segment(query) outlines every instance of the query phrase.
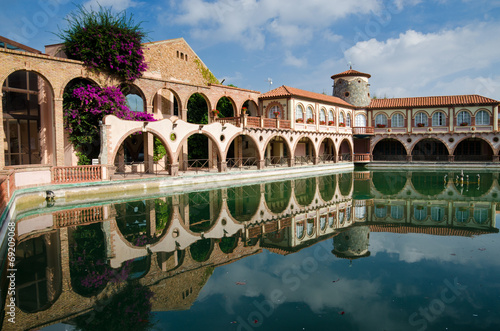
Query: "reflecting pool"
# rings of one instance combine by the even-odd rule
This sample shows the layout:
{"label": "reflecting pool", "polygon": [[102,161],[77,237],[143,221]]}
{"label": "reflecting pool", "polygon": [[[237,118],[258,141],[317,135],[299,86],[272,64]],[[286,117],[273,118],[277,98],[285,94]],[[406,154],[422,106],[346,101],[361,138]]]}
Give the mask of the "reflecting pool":
{"label": "reflecting pool", "polygon": [[451,171],[429,172],[420,170],[411,172],[355,171],[159,196],[148,199],[127,200],[68,208],[56,205],[18,215],[16,231],[17,241],[15,261],[15,324],[11,323],[10,296],[6,296],[9,272],[4,257],[2,277],[3,330],[43,329],[48,330],[374,330],[500,330],[500,258],[500,237],[496,222],[500,190],[499,173],[468,170],[464,173]]}

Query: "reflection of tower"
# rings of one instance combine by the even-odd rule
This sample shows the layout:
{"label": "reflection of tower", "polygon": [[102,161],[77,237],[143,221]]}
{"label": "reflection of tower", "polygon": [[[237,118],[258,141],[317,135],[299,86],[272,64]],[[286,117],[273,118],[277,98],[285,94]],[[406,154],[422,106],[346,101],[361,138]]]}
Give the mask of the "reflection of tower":
{"label": "reflection of tower", "polygon": [[370,103],[369,82],[368,80],[372,75],[353,70],[351,66],[350,70],[331,76],[334,81],[334,85],[333,96],[338,97],[347,102],[357,107],[367,107]]}
{"label": "reflection of tower", "polygon": [[369,242],[369,235],[370,231],[368,226],[358,226],[356,227],[349,227],[346,231],[342,232],[333,238],[333,244],[334,248],[332,252],[336,257],[349,259],[351,260],[359,258],[371,256],[368,250]]}

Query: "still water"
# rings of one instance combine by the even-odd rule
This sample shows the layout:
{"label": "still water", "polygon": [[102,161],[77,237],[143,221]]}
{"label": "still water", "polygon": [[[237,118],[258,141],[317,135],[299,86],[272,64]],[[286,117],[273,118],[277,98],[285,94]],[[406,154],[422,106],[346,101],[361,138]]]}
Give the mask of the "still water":
{"label": "still water", "polygon": [[[2,325],[5,330],[41,329],[48,330],[417,330],[500,330],[500,239],[496,219],[500,195],[499,174],[476,171],[459,172],[381,172],[357,171],[243,186],[162,196],[148,200],[120,201],[65,209],[56,205],[20,215],[17,224],[15,324],[10,323],[6,300]],[[5,269],[2,275],[2,294],[7,288]]]}

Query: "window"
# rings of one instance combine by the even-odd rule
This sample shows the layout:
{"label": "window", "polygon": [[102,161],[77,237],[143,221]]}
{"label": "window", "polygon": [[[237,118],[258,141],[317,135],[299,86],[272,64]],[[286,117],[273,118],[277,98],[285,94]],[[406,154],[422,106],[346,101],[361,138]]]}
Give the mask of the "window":
{"label": "window", "polygon": [[340,112],[339,115],[339,124],[342,123],[346,124],[345,123],[344,116],[343,112]]}
{"label": "window", "polygon": [[420,127],[427,126],[428,124],[428,119],[427,115],[423,112],[420,112],[416,114],[415,119],[415,126]]}
{"label": "window", "polygon": [[423,206],[415,206],[414,209],[414,216],[417,221],[423,221],[426,219],[427,215],[427,208]]}
{"label": "window", "polygon": [[462,126],[469,126],[471,123],[471,117],[469,112],[467,111],[462,111],[458,113],[457,118],[457,125]]}
{"label": "window", "polygon": [[366,127],[367,125],[366,121],[366,117],[364,115],[360,114],[359,114],[355,116],[355,127]]}
{"label": "window", "polygon": [[445,208],[443,207],[433,206],[435,207],[431,207],[431,218],[433,221],[440,222],[444,220],[445,212]]}
{"label": "window", "polygon": [[301,119],[303,120],[303,109],[301,105],[297,105],[296,108],[296,115],[295,113],[296,120]]}
{"label": "window", "polygon": [[335,116],[333,111],[331,110],[329,110],[328,115],[328,121],[335,121]]}
{"label": "window", "polygon": [[269,118],[281,118],[281,111],[279,106],[275,105],[276,106],[272,106],[269,111]]}
{"label": "window", "polygon": [[313,118],[313,111],[311,107],[310,106],[308,107],[307,108],[306,116],[309,120],[309,118]]}
{"label": "window", "polygon": [[326,114],[324,109],[321,109],[320,112],[320,124],[325,125],[326,125]]}
{"label": "window", "polygon": [[475,118],[475,124],[478,125],[489,125],[490,123],[490,117],[488,112],[483,110],[477,112]]}
{"label": "window", "polygon": [[404,118],[402,114],[398,113],[397,113],[393,115],[391,119],[391,126],[394,127],[403,127],[404,125]]}
{"label": "window", "polygon": [[350,127],[351,125],[351,117],[349,113],[348,113],[346,117],[347,118],[346,121],[346,127]]}
{"label": "window", "polygon": [[375,209],[375,216],[378,218],[385,218],[387,215],[387,206],[380,205],[382,206],[376,206]]}
{"label": "window", "polygon": [[404,207],[400,205],[394,205],[396,206],[391,206],[391,218],[393,218],[395,220],[399,220],[403,218],[404,214]]}
{"label": "window", "polygon": [[378,127],[383,127],[387,126],[387,116],[384,114],[378,114],[375,118],[375,126]]}
{"label": "window", "polygon": [[488,220],[488,208],[475,208],[474,213],[474,221],[479,224],[483,224],[487,222]]}
{"label": "window", "polygon": [[446,117],[444,113],[442,112],[437,112],[433,114],[432,119],[432,126],[445,126],[446,124]]}

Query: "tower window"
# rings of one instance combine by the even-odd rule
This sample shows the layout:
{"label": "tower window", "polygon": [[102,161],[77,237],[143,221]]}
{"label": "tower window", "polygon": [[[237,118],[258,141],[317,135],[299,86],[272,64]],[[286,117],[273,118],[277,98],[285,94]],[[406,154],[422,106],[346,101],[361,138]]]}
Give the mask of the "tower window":
{"label": "tower window", "polygon": [[345,97],[349,97],[350,96],[350,92],[345,92],[344,95]]}

